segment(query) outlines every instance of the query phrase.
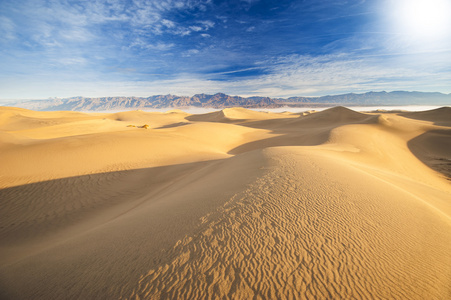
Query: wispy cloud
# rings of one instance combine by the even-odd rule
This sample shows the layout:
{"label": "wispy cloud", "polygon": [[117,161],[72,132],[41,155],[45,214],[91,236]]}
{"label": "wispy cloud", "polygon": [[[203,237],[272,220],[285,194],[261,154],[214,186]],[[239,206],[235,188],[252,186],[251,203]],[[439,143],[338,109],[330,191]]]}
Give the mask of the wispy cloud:
{"label": "wispy cloud", "polygon": [[[355,57],[349,54],[340,54],[317,56],[292,55],[261,62],[262,65],[267,66],[269,74],[244,81],[243,84],[254,87],[246,93],[268,95],[268,88],[272,89],[272,96],[291,96],[303,94],[318,95],[326,93],[336,93],[356,91],[410,89],[431,90],[443,90],[451,78],[448,68],[443,68],[439,61],[451,53],[442,53],[442,58],[428,58],[428,54],[418,55],[412,55],[408,60],[403,56],[372,57],[372,58]],[[418,87],[419,81],[423,82],[424,86]]]}
{"label": "wispy cloud", "polygon": [[190,57],[190,56],[198,54],[200,51],[196,49],[190,49],[182,53],[182,56],[185,57]]}
{"label": "wispy cloud", "polygon": [[214,27],[215,26],[215,22],[214,22],[210,20],[200,20],[202,21],[197,21],[198,23],[203,25],[204,26],[204,30],[209,30],[209,29]]}
{"label": "wispy cloud", "polygon": [[[207,0],[179,1],[134,0],[129,3],[117,0],[105,1],[100,0],[81,2],[74,5],[66,1],[39,2],[31,1],[19,1],[5,0],[2,6],[13,8],[0,13],[2,37],[10,39],[14,37],[15,29],[19,28],[23,38],[28,35],[36,42],[44,46],[58,46],[67,41],[88,42],[100,37],[104,32],[101,26],[105,24],[118,25],[117,30],[130,30],[135,36],[140,38],[167,33],[185,35],[192,31],[205,31],[214,26],[213,21],[198,21],[186,27],[169,18],[172,10],[203,9],[211,2]],[[13,12],[14,21],[5,14]],[[130,38],[133,44],[133,35],[126,38]]]}
{"label": "wispy cloud", "polygon": [[5,42],[7,42],[13,40],[17,38],[15,30],[15,25],[13,21],[5,16],[0,16],[0,41]]}
{"label": "wispy cloud", "polygon": [[127,47],[127,48],[134,49],[138,49],[139,51],[144,50],[159,50],[157,51],[167,50],[171,49],[174,45],[173,43],[166,43],[160,42],[158,41],[154,43],[150,43],[143,38],[141,37],[136,37]]}
{"label": "wispy cloud", "polygon": [[191,26],[189,28],[193,31],[197,31],[195,32],[200,31],[202,30],[202,27],[198,26]]}
{"label": "wispy cloud", "polygon": [[[151,81],[106,81],[99,79],[74,82],[59,79],[52,96],[71,96],[75,95],[92,96],[113,96],[124,95],[147,96],[155,94],[165,94],[192,95],[200,92],[213,93],[221,91],[236,95],[248,96],[255,95],[278,97],[285,97],[305,95],[316,96],[327,94],[347,93],[351,91],[358,92],[407,89],[411,90],[434,91],[442,89],[451,81],[451,73],[445,69],[441,69],[438,63],[422,71],[418,70],[418,65],[414,63],[408,64],[396,57],[384,58],[379,61],[368,61],[361,58],[354,58],[349,55],[328,55],[317,57],[297,55],[290,55],[261,62],[260,68],[265,70],[267,74],[242,79],[226,80],[216,80],[218,75],[229,75],[234,72],[250,71],[244,69],[216,74],[197,74],[187,73],[179,74],[175,78],[159,79]],[[35,84],[27,87],[34,91],[34,95],[45,94],[45,82],[41,82],[42,86]],[[418,86],[418,79],[423,80],[425,86]],[[15,94],[11,93],[4,97],[17,98]],[[7,86],[0,86],[2,90],[7,91]],[[197,54],[194,48],[191,54]],[[77,89],[72,86],[83,86]]]}
{"label": "wispy cloud", "polygon": [[272,96],[316,95],[354,91],[406,89],[435,90],[450,93],[451,71],[451,38],[438,44],[414,42],[385,26],[383,19],[373,21],[377,14],[383,14],[372,1],[338,1],[316,0],[271,2],[252,0],[220,1],[204,0],[69,0],[47,1],[25,0],[0,0],[0,97],[18,98],[22,94],[28,97],[69,96],[148,95],[158,93],[169,93],[189,95],[201,92],[212,93],[220,91],[232,94]]}

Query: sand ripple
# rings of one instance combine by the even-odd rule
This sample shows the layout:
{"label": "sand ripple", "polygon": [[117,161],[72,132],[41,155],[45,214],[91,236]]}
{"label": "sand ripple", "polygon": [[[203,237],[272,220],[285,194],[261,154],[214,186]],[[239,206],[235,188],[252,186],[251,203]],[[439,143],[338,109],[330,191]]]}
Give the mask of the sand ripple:
{"label": "sand ripple", "polygon": [[[215,298],[242,299],[441,299],[450,293],[449,283],[451,257],[449,253],[450,237],[442,231],[425,232],[421,229],[423,225],[449,226],[445,220],[436,220],[432,211],[428,211],[418,203],[403,203],[408,195],[384,185],[385,190],[378,192],[376,187],[368,182],[368,175],[355,170],[350,171],[324,157],[314,157],[298,151],[293,153],[283,150],[267,173],[244,192],[236,196],[217,212],[204,218],[198,234],[185,237],[170,252],[171,259],[166,263],[142,276],[135,290],[125,299],[211,299]],[[357,179],[354,185],[340,178],[340,174]],[[420,206],[422,220],[417,219]],[[436,242],[446,240],[445,245]]]}

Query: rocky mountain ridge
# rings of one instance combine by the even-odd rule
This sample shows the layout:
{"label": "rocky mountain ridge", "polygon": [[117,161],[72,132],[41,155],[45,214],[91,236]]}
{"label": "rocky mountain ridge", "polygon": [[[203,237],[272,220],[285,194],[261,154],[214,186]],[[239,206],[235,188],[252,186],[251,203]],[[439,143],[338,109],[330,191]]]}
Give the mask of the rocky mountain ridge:
{"label": "rocky mountain ridge", "polygon": [[401,91],[387,92],[369,92],[360,94],[352,93],[337,95],[331,95],[319,97],[291,97],[286,99],[278,98],[261,97],[257,96],[251,97],[232,96],[220,93],[212,95],[204,94],[197,94],[191,97],[186,96],[166,95],[158,95],[147,97],[107,97],[89,98],[85,97],[57,98],[53,98],[45,100],[37,100],[20,102],[14,103],[14,106],[35,110],[52,111],[62,110],[71,111],[93,111],[120,110],[197,107],[220,109],[231,107],[258,108],[298,107],[307,106],[325,106],[346,105],[350,106],[363,105],[451,105],[451,94]]}

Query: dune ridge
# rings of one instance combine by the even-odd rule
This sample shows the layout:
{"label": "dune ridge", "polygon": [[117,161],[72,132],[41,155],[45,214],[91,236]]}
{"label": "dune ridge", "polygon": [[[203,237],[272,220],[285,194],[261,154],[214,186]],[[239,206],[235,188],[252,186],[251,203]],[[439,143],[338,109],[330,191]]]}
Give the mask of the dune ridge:
{"label": "dune ridge", "polygon": [[[450,108],[414,113],[361,113],[342,107],[309,114],[265,113],[233,108],[202,115],[192,115],[179,111],[160,113],[133,111],[110,114],[63,112],[38,112],[0,106],[0,297],[7,299],[248,299],[361,299],[378,298],[401,299],[451,299],[451,140]],[[149,130],[138,127],[149,123]]]}

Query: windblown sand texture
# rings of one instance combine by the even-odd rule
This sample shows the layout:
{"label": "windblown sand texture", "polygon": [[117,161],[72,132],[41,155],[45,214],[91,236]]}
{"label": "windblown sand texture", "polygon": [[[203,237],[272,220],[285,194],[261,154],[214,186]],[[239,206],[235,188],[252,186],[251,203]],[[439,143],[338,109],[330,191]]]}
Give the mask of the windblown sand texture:
{"label": "windblown sand texture", "polygon": [[39,112],[0,106],[0,299],[451,299],[451,108],[411,113],[361,113],[339,107],[315,113],[298,114],[257,112],[236,108],[200,115],[192,115],[179,111],[156,113],[136,111],[108,114],[88,114],[72,112]]}

